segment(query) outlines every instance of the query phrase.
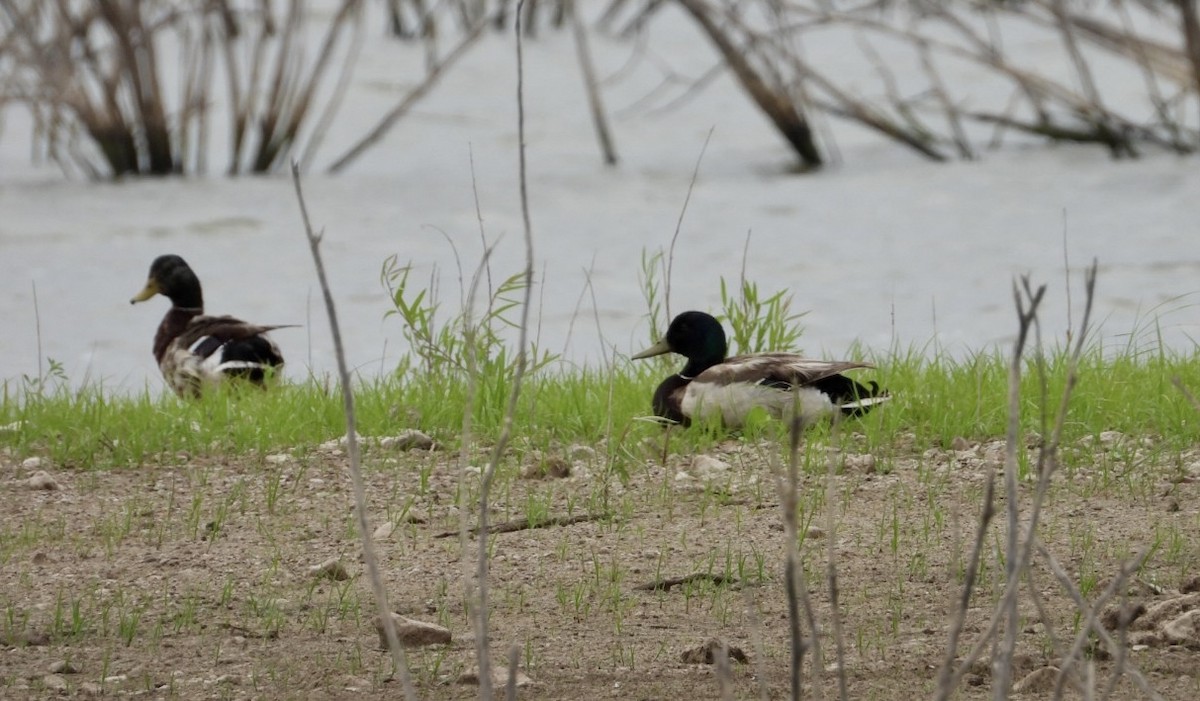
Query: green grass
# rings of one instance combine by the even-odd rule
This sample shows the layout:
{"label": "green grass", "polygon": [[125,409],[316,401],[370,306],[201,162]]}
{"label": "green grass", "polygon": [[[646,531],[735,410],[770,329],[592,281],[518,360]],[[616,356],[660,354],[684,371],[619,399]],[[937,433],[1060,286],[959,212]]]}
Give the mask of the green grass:
{"label": "green grass", "polygon": [[[180,400],[166,392],[117,393],[97,384],[75,389],[60,365],[49,359],[46,376],[6,382],[0,389],[0,448],[19,458],[42,456],[59,466],[83,471],[135,467],[149,463],[181,463],[194,456],[255,455],[262,457],[282,451],[299,457],[315,446],[345,434],[342,401],[335,381],[325,378],[279,384],[266,393],[242,386],[209,393],[197,402]],[[380,278],[392,301],[388,316],[399,323],[411,349],[391,375],[357,382],[356,390],[358,430],[364,436],[388,436],[408,428],[424,430],[450,451],[460,448],[464,410],[471,406],[473,447],[490,444],[500,433],[516,370],[516,354],[507,341],[523,289],[522,276],[474,276],[479,285],[472,294],[484,309],[472,316],[443,303],[433,292],[411,283],[408,268],[392,257],[383,263]],[[648,457],[647,445],[659,445],[658,454],[706,450],[726,437],[718,430],[668,431],[638,418],[650,415],[650,398],[658,382],[683,364],[672,355],[649,361],[617,360],[600,368],[574,366],[536,347],[529,352],[529,371],[514,418],[514,453],[560,450],[574,444],[595,445],[604,470],[623,479]],[[855,374],[860,380],[875,380],[892,393],[894,401],[849,424],[853,448],[874,454],[885,470],[898,449],[949,447],[955,439],[982,440],[1004,436],[1007,417],[1007,348],[953,358],[936,350],[896,347],[888,351],[851,353],[877,366]],[[1110,430],[1152,439],[1166,451],[1191,443],[1200,415],[1171,383],[1174,377],[1200,393],[1200,351],[1170,352],[1162,348],[1153,323],[1140,326],[1123,348],[1104,350],[1096,340],[1083,353],[1064,437],[1065,444]],[[795,348],[804,342],[788,291],[762,291],[742,274],[736,285],[722,281],[722,317],[736,353]],[[1027,352],[1021,392],[1023,430],[1040,433],[1052,422],[1067,379],[1067,354],[1062,348],[1041,353]],[[664,327],[662,254],[643,256],[643,286],[651,338]],[[786,425],[756,420],[740,432],[750,445],[762,438],[783,448]],[[808,453],[805,466],[823,470],[824,461]]]}
{"label": "green grass", "polygon": [[[18,392],[8,386],[0,398],[0,446],[20,458],[42,455],[58,465],[83,470],[135,467],[152,462],[174,463],[180,455],[300,453],[344,434],[341,398],[330,382],[284,383],[265,392],[243,388],[211,393],[198,401],[183,401],[165,393],[116,394],[98,385],[72,390],[64,383],[35,392]],[[1007,360],[997,351],[963,359],[923,357],[913,352],[869,356],[878,369],[859,372],[862,378],[875,379],[895,396],[893,402],[848,425],[862,448],[887,456],[898,437],[909,434],[918,446],[947,447],[957,437],[975,440],[1002,437],[1007,419]],[[659,379],[675,369],[677,359],[654,363],[619,362],[610,371],[551,364],[529,378],[515,417],[518,451],[579,443],[608,446],[600,457],[621,471],[635,455],[628,448],[646,439],[662,440],[662,429],[638,419],[650,415],[650,397]],[[1084,352],[1065,431],[1068,442],[1110,431],[1151,438],[1168,447],[1192,442],[1200,416],[1171,382],[1176,376],[1188,387],[1200,389],[1200,354],[1171,353],[1107,355],[1097,349]],[[363,436],[390,436],[408,427],[424,430],[448,448],[457,450],[468,393],[465,373],[410,371],[405,375],[360,383],[356,388],[359,430]],[[1043,412],[1051,422],[1066,381],[1066,354],[1056,353],[1026,363],[1021,396],[1023,429],[1041,432]],[[499,434],[509,383],[503,374],[480,382],[474,402],[474,433],[485,444]],[[671,432],[670,450],[702,450],[724,436],[695,430]],[[784,426],[767,420],[744,430],[747,438],[781,438]],[[1046,378],[1046,397],[1041,392],[1041,373]]]}

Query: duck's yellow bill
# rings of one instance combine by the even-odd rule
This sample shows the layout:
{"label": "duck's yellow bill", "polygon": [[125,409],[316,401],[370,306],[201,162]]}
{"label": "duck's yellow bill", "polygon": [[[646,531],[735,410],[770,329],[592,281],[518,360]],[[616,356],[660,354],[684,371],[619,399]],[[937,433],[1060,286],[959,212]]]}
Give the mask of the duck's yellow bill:
{"label": "duck's yellow bill", "polygon": [[643,359],[671,352],[672,350],[666,339],[662,339],[650,347],[632,356],[631,359]]}
{"label": "duck's yellow bill", "polygon": [[144,288],[133,297],[130,301],[131,304],[147,300],[159,293],[159,288],[157,282],[151,278],[147,282]]}

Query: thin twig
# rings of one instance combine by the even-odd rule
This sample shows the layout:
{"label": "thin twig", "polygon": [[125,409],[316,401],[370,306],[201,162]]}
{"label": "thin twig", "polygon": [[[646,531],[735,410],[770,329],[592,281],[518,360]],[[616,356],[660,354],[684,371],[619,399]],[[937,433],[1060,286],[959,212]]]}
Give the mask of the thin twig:
{"label": "thin twig", "polygon": [[335,174],[341,171],[369,148],[384,137],[397,121],[401,118],[434,87],[449,67],[462,57],[481,35],[486,23],[482,16],[475,26],[471,28],[450,53],[430,69],[422,82],[410,91],[397,106],[384,115],[377,125],[327,168],[329,173]]}
{"label": "thin twig", "polygon": [[294,186],[306,235],[324,298],[335,350],[342,392],[346,422],[347,450],[354,494],[356,515],[366,564],[378,610],[395,668],[399,672],[405,697],[409,701],[415,701],[417,695],[408,669],[404,652],[399,642],[387,602],[387,595],[372,540],[372,535],[366,510],[365,490],[360,464],[360,453],[357,437],[354,396],[335,306],[320,252],[323,233],[314,233],[302,192],[299,165],[294,160],[291,167]]}
{"label": "thin twig", "polygon": [[519,668],[519,648],[515,643],[510,646],[508,660],[508,670],[506,688],[506,701],[516,701],[517,697],[517,692]]}
{"label": "thin twig", "polygon": [[[472,183],[480,237],[483,247],[482,258],[474,273],[463,303],[463,334],[466,347],[466,384],[463,412],[462,433],[458,464],[459,476],[466,475],[474,439],[473,431],[475,404],[478,393],[478,355],[477,332],[473,317],[475,301],[485,270],[488,277],[488,300],[492,299],[489,261],[492,249],[488,246],[478,199],[477,181],[474,167],[473,152],[469,149]],[[474,598],[471,574],[474,568],[467,556],[470,527],[468,523],[469,509],[464,502],[467,494],[467,489],[460,489],[456,499],[459,510],[459,542],[462,561],[465,601],[472,602]],[[471,616],[472,624],[479,630],[476,617]]]}
{"label": "thin twig", "polygon": [[682,224],[696,183],[703,158],[716,126],[712,126],[708,131],[703,145],[697,159],[687,191],[668,250],[665,275],[664,305],[667,320],[673,319],[670,309],[671,280],[674,258],[674,250],[681,231]]}
{"label": "thin twig", "polygon": [[519,187],[525,246],[524,285],[516,364],[510,393],[501,428],[481,483],[479,501],[478,571],[478,608],[473,619],[475,623],[477,661],[480,672],[480,699],[490,701],[492,694],[490,670],[488,631],[488,501],[497,468],[511,438],[514,417],[527,364],[528,323],[532,292],[534,264],[532,229],[528,196],[525,137],[524,76],[522,29],[522,10],[526,0],[519,0],[516,12],[515,34],[516,38],[518,139]]}
{"label": "thin twig", "polygon": [[845,644],[839,605],[839,589],[837,571],[836,522],[834,511],[836,500],[835,477],[836,467],[835,455],[840,455],[841,442],[840,415],[835,413],[833,419],[831,447],[833,448],[827,459],[826,490],[826,504],[827,582],[829,590],[831,613],[831,624],[836,650],[838,688],[840,701],[849,701],[844,648]]}
{"label": "thin twig", "polygon": [[1021,576],[1019,552],[1020,546],[1020,526],[1017,453],[1020,442],[1020,386],[1023,355],[1029,331],[1036,322],[1037,310],[1047,288],[1043,285],[1031,291],[1027,277],[1022,280],[1028,297],[1029,308],[1025,309],[1024,300],[1015,282],[1012,289],[1019,319],[1019,330],[1009,368],[1008,387],[1008,420],[1004,469],[1007,522],[1007,537],[1005,557],[1005,577],[1009,585],[1000,607],[1005,613],[1005,638],[993,660],[994,698],[999,701],[1007,698],[1011,685],[1011,656],[1015,648],[1019,622],[1015,581]]}
{"label": "thin twig", "polygon": [[1184,396],[1199,413],[1200,411],[1200,401],[1182,382],[1182,381],[1178,375],[1172,377],[1172,383]]}
{"label": "thin twig", "polygon": [[1124,675],[1127,663],[1128,651],[1128,630],[1130,621],[1129,612],[1129,600],[1127,588],[1121,586],[1121,598],[1119,603],[1118,630],[1118,646],[1111,675],[1102,695],[1099,701],[1107,701],[1112,695],[1120,679]]}
{"label": "thin twig", "polygon": [[954,661],[957,654],[958,641],[965,624],[984,546],[988,529],[995,513],[994,500],[995,471],[993,467],[986,478],[982,512],[979,519],[973,548],[971,553],[959,602],[948,636],[946,653],[939,673],[937,693],[935,697],[936,701],[945,701],[950,698],[957,684],[956,675],[954,675]]}
{"label": "thin twig", "polygon": [[1068,215],[1065,206],[1062,212],[1062,242],[1065,285],[1067,321],[1067,343],[1070,344],[1073,330],[1072,315],[1072,308],[1071,285],[1068,239]]}
{"label": "thin twig", "polygon": [[[978,657],[1004,619],[1012,626],[1012,615],[1019,591],[1019,575],[1027,570],[1034,547],[1041,510],[1047,495],[1050,479],[1057,466],[1057,453],[1073,388],[1077,382],[1077,368],[1089,327],[1098,263],[1094,261],[1086,276],[1086,292],[1085,309],[1078,336],[1068,362],[1067,383],[1059,406],[1054,428],[1049,439],[1043,441],[1038,460],[1038,481],[1026,526],[1026,536],[1024,540],[1009,538],[1009,547],[1016,539],[1018,546],[1006,556],[1016,564],[1008,568],[1003,595],[987,629],[972,649],[958,670],[939,686],[939,699],[944,698],[956,687],[959,679]],[[1036,310],[1045,292],[1045,285],[1034,290],[1026,278],[1021,283],[1029,306],[1028,311],[1020,293],[1014,284],[1014,294],[1021,322],[1014,363],[1010,368],[1010,412],[1014,410],[1013,372],[1019,382],[1019,366],[1015,362],[1021,353],[1029,328],[1036,323]],[[1011,682],[1011,657],[1015,643],[1006,638],[1004,645],[998,645],[994,661],[994,677],[999,685],[1003,681],[1006,692]],[[1016,450],[1011,443],[1014,438],[1011,412],[1009,452]],[[1006,466],[1015,460],[1015,455],[1006,455]]]}
{"label": "thin twig", "polygon": [[722,639],[715,652],[714,664],[716,669],[716,674],[718,681],[720,697],[722,701],[734,701],[733,688],[733,684],[728,644]]}
{"label": "thin twig", "polygon": [[39,381],[43,385],[40,387],[44,390],[45,377],[44,364],[44,357],[42,343],[41,318],[37,292],[36,280],[31,280],[32,292],[32,296],[35,318],[35,330]]}
{"label": "thin twig", "polygon": [[[1039,542],[1035,546],[1063,588],[1073,600],[1078,611],[1085,618],[1076,639],[1076,643],[1063,659],[1060,676],[1064,674],[1079,655],[1090,631],[1094,631],[1108,650],[1115,651],[1117,643],[1097,618],[1096,612],[1102,609],[1117,591],[1124,586],[1131,575],[1139,570],[1152,549],[1147,545],[1141,552],[1125,564],[1093,604],[1089,605],[1069,575],[1049,550]],[[1139,670],[1127,664],[1126,672],[1143,693],[1154,701],[1162,701],[1162,697],[1150,687],[1148,682]]]}
{"label": "thin twig", "polygon": [[[792,701],[799,701],[802,695],[802,665],[805,649],[811,644],[813,651],[813,697],[820,700],[822,693],[820,675],[821,671],[820,637],[815,615],[798,558],[796,513],[798,505],[799,483],[799,447],[805,426],[798,405],[798,394],[794,399],[794,405],[789,430],[789,458],[786,479],[776,470],[776,483],[781,505],[785,539],[785,587],[787,596],[791,662],[790,675],[790,692]],[[811,633],[808,642],[803,637],[801,623],[801,607]]]}
{"label": "thin twig", "polygon": [[354,31],[349,43],[347,59],[343,62],[340,74],[335,82],[333,91],[313,128],[300,160],[303,169],[307,170],[315,157],[316,153],[329,130],[349,88],[352,83],[353,71],[365,42],[362,41],[365,12],[355,12]]}
{"label": "thin twig", "polygon": [[577,56],[583,76],[592,120],[606,165],[615,165],[618,160],[606,117],[588,41],[587,32],[582,19],[579,5],[573,0],[569,0],[570,6],[567,10],[570,16],[576,48]]}
{"label": "thin twig", "polygon": [[763,641],[763,621],[757,606],[751,597],[749,588],[743,588],[743,599],[749,626],[751,642],[755,655],[755,666],[759,699],[761,701],[769,701],[770,695],[768,688],[768,670],[766,662],[766,653]]}
{"label": "thin twig", "polygon": [[970,141],[962,122],[962,113],[951,98],[949,92],[933,58],[932,53],[927,43],[917,41],[918,54],[924,71],[931,83],[933,95],[941,106],[944,113],[956,147],[959,151],[960,157],[966,160],[972,160],[976,157]]}
{"label": "thin twig", "polygon": [[801,630],[798,597],[796,583],[796,498],[797,494],[796,477],[801,418],[799,412],[795,412],[791,421],[789,463],[786,484],[783,476],[776,470],[776,481],[780,499],[785,538],[785,585],[787,598],[790,648],[790,698],[794,701],[799,701],[801,694],[801,675],[804,647],[804,642]]}

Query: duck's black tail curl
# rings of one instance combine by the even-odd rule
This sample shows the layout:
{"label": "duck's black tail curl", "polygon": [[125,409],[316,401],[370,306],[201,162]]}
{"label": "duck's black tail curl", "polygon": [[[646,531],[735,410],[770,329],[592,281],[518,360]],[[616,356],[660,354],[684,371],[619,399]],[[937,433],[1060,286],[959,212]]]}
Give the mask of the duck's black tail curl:
{"label": "duck's black tail curl", "polygon": [[264,383],[271,372],[283,365],[283,359],[274,343],[260,335],[229,342],[224,345],[221,357],[221,368],[223,373],[232,377],[239,377],[260,385]]}
{"label": "duck's black tail curl", "polygon": [[837,374],[821,379],[812,385],[828,395],[835,406],[839,408],[844,416],[862,416],[876,406],[890,400],[890,394],[875,381],[870,381],[869,386],[865,386],[844,375]]}

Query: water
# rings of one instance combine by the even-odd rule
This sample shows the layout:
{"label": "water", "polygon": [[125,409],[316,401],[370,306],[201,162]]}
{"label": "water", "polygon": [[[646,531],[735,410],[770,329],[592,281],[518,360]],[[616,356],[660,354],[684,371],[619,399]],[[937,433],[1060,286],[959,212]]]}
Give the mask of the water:
{"label": "water", "polygon": [[[657,83],[643,71],[607,90],[621,164],[613,170],[600,164],[567,36],[551,36],[529,47],[528,158],[536,269],[534,332],[542,347],[582,364],[637,350],[650,341],[640,274],[643,254],[669,248],[702,146],[711,134],[674,251],[670,311],[718,308],[720,278],[735,282],[743,270],[766,292],[789,289],[804,317],[803,351],[833,357],[858,344],[874,350],[913,346],[963,353],[1009,342],[1015,328],[1011,284],[1022,273],[1049,284],[1043,330],[1051,340],[1064,337],[1068,315],[1064,236],[1070,272],[1072,318],[1082,313],[1082,269],[1093,257],[1101,261],[1096,312],[1106,346],[1163,341],[1172,349],[1191,352],[1200,333],[1195,308],[1200,269],[1195,203],[1200,181],[1194,161],[1153,153],[1138,161],[1112,162],[1100,148],[1011,143],[973,163],[931,164],[853,127],[835,125],[844,163],[814,175],[788,175],[791,157],[727,75],[675,112],[655,113],[628,108]],[[335,368],[328,328],[290,179],[283,176],[229,180],[219,177],[101,183],[64,181],[52,168],[29,167],[21,114],[9,107],[0,152],[0,379],[36,376],[52,359],[61,363],[74,384],[95,380],[128,391],[164,387],[149,351],[152,335],[168,303],[162,298],[131,308],[127,299],[143,285],[150,260],[164,252],[184,255],[203,280],[208,311],[262,323],[303,325],[275,333],[294,379]],[[352,364],[364,376],[390,372],[406,346],[379,275],[388,255],[413,264],[413,282],[435,281],[446,311],[460,304],[458,269],[468,276],[481,259],[482,237],[494,246],[493,281],[519,272],[524,251],[517,185],[516,128],[511,44],[491,36],[380,144],[338,178],[315,171],[304,181],[314,224],[327,230],[324,251]],[[324,154],[327,163],[357,138],[400,93],[395,84],[395,49],[373,57],[372,43]],[[616,72],[630,46],[597,42],[602,73]],[[705,44],[683,42],[669,56],[698,72]]]}

